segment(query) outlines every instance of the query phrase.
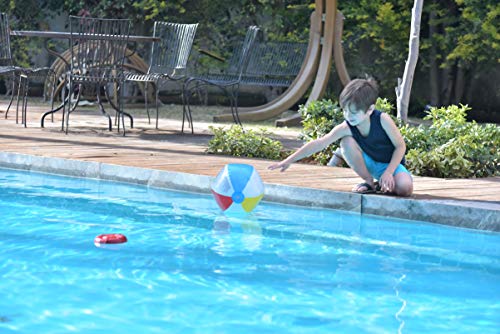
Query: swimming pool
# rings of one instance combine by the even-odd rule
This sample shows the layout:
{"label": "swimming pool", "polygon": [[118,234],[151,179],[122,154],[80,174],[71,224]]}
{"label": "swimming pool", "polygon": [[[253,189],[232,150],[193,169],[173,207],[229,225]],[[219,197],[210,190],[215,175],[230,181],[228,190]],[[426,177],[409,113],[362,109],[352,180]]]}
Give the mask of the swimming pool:
{"label": "swimming pool", "polygon": [[[0,169],[0,333],[67,333],[72,331],[87,333],[283,333],[497,333],[500,325],[500,235],[419,222],[358,215],[340,211],[312,209],[263,203],[248,217],[224,217],[211,196],[160,190],[126,184]],[[94,237],[104,233],[124,233],[130,241],[114,249],[94,247]]]}

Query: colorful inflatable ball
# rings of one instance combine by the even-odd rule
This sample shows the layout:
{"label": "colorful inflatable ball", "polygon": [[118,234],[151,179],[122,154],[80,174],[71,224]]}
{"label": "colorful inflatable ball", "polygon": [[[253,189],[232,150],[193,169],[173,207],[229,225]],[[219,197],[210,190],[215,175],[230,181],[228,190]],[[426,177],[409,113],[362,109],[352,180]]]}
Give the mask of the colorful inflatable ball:
{"label": "colorful inflatable ball", "polygon": [[231,210],[242,210],[248,213],[254,210],[264,195],[264,186],[258,173],[253,166],[245,164],[227,164],[219,173],[213,182],[211,186],[212,193],[219,207],[224,211]]}

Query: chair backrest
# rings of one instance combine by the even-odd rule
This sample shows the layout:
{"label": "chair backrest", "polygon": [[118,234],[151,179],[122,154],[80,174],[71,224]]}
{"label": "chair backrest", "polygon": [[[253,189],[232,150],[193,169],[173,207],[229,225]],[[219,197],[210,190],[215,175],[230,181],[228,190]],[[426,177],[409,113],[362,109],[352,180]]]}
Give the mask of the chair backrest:
{"label": "chair backrest", "polygon": [[81,76],[85,76],[100,77],[104,80],[110,77],[118,75],[113,71],[123,72],[123,66],[125,59],[128,40],[130,32],[130,20],[126,19],[103,19],[84,17],[70,16],[70,20],[71,50],[72,54],[71,61],[71,68],[72,74],[77,74]]}
{"label": "chair backrest", "polygon": [[246,74],[250,76],[275,77],[294,77],[299,73],[306,55],[307,47],[307,43],[289,42],[267,42],[263,43],[256,43],[252,49],[249,62],[247,69]]}
{"label": "chair backrest", "polygon": [[192,47],[194,40],[198,24],[182,24],[166,22],[155,22],[154,27],[154,37],[159,37],[162,41],[153,43],[151,52],[150,65],[148,73],[160,73],[170,75],[184,74]]}
{"label": "chair backrest", "polygon": [[250,57],[249,57],[252,49],[256,40],[259,29],[257,26],[250,26],[247,31],[245,38],[240,50],[238,62],[236,66],[236,72],[240,80],[243,75],[246,71],[249,63]]}
{"label": "chair backrest", "polygon": [[8,17],[6,13],[0,13],[0,66],[9,66],[13,65],[11,53],[10,42],[10,33]]}

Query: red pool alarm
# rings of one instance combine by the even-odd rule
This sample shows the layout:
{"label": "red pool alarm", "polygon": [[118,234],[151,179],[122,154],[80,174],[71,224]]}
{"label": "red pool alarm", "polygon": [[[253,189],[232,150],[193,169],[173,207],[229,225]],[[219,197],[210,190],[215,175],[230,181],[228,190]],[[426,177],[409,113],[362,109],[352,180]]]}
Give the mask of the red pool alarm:
{"label": "red pool alarm", "polygon": [[97,244],[118,244],[127,242],[127,239],[125,235],[121,234],[103,234],[98,236],[94,239],[94,243]]}

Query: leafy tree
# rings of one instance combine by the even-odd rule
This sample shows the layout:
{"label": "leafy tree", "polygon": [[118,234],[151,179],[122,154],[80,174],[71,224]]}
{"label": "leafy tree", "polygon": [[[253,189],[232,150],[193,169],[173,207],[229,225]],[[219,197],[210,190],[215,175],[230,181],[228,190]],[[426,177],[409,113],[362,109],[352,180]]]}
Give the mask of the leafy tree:
{"label": "leafy tree", "polygon": [[269,36],[274,39],[278,39],[287,37],[296,38],[296,29],[303,39],[307,39],[310,6],[299,0],[284,1],[280,0],[199,0],[195,1],[179,0],[160,1],[156,0],[139,0],[130,5],[130,1],[124,0],[105,1],[95,0],[64,0],[65,6],[71,14],[76,14],[82,9],[87,9],[93,17],[127,17],[133,19],[135,26],[147,23],[152,27],[152,23],[157,20],[185,23],[199,22],[202,29],[198,29],[197,36],[201,47],[215,47],[221,50],[226,49],[228,44],[245,33],[248,26],[256,24]]}
{"label": "leafy tree", "polygon": [[[10,27],[14,30],[37,30],[45,28],[47,23],[54,15],[60,7],[62,7],[63,0],[25,0],[21,1],[9,0],[4,0],[0,2],[0,12],[8,13]],[[32,57],[41,46],[40,41],[32,39],[11,38],[13,57],[17,65],[24,66],[31,66],[30,62]]]}
{"label": "leafy tree", "polygon": [[[8,13],[13,29],[43,29],[55,13],[79,14],[81,10],[86,10],[94,17],[125,17],[133,20],[133,32],[139,34],[150,34],[154,20],[176,21],[183,23],[200,22],[194,50],[205,49],[225,56],[231,45],[240,40],[249,25],[256,24],[261,28],[264,37],[271,40],[308,41],[309,16],[314,7],[314,0],[143,0],[131,1],[123,0],[2,0],[0,4],[0,10]],[[416,73],[411,108],[419,110],[427,104],[438,106],[461,102],[469,104],[476,110],[478,104],[494,110],[498,110],[500,81],[488,78],[499,73],[500,35],[500,3],[496,0],[427,0],[424,4],[422,23],[420,55]],[[349,1],[338,1],[339,8],[346,17],[344,29],[344,49],[348,69],[352,77],[362,76],[367,72],[379,80],[382,96],[392,97],[395,102],[394,87],[403,70],[406,58],[413,0],[369,0]],[[31,53],[42,47],[42,40],[14,38],[14,57],[19,65],[29,65]]]}
{"label": "leafy tree", "polygon": [[[495,0],[435,0],[425,1],[422,22],[420,57],[415,78],[423,93],[416,95],[413,101],[420,108],[429,103],[437,106],[460,102],[474,105],[474,94],[492,69],[498,69],[499,60],[500,36],[498,30],[500,23],[500,3]],[[376,77],[380,82],[383,96],[394,96],[393,90],[398,76],[403,70],[408,45],[407,41],[410,27],[412,0],[362,0],[357,2],[347,1],[339,2],[339,8],[346,17],[344,31],[346,56],[348,68],[356,77],[368,73]],[[480,87],[500,100],[498,83],[496,87]]]}
{"label": "leafy tree", "polygon": [[[300,0],[291,0],[287,1],[279,0],[199,0],[195,1],[179,0],[160,1],[156,0],[139,0],[130,5],[130,1],[124,0],[107,1],[93,0],[63,0],[70,14],[77,14],[83,9],[87,10],[91,16],[100,17],[125,17],[133,19],[134,33],[150,34],[154,21],[175,21],[181,23],[191,23],[196,22],[200,24],[194,46],[194,55],[199,50],[205,50],[223,57],[227,57],[233,46],[242,39],[246,32],[247,27],[251,25],[258,25],[266,38],[274,40],[295,40],[306,41],[308,37],[309,17],[312,7]],[[209,68],[220,66],[220,62],[214,60],[207,57],[198,58],[199,66]],[[138,50],[143,54],[147,50]]]}
{"label": "leafy tree", "polygon": [[384,96],[393,96],[397,76],[403,72],[407,51],[409,30],[410,26],[412,0],[395,0],[391,1],[373,0],[362,0],[358,2],[339,2],[339,8],[346,17],[344,31],[345,44],[344,48],[348,62],[347,66],[354,76],[363,76],[367,73],[377,78]]}
{"label": "leafy tree", "polygon": [[441,33],[437,36],[430,35],[428,40],[436,45],[437,53],[442,56],[436,59],[430,59],[431,64],[435,61],[442,73],[441,86],[437,88],[444,92],[436,102],[440,104],[466,102],[472,97],[466,95],[473,90],[472,85],[478,85],[478,75],[497,66],[500,60],[500,35],[498,31],[500,24],[500,2],[493,0],[453,0],[434,2],[429,9],[436,12],[435,19],[428,23]]}

